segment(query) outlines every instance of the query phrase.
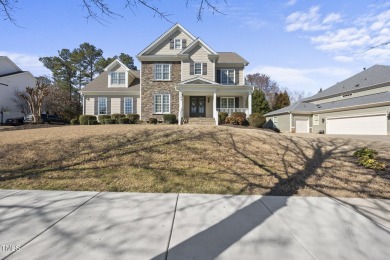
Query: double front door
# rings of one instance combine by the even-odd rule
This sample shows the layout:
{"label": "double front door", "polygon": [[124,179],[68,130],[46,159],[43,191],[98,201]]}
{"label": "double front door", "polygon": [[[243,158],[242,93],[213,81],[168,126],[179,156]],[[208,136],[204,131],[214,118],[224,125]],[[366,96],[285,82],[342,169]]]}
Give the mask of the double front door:
{"label": "double front door", "polygon": [[206,97],[204,96],[191,96],[190,99],[190,117],[206,117],[206,107],[205,109],[206,103]]}

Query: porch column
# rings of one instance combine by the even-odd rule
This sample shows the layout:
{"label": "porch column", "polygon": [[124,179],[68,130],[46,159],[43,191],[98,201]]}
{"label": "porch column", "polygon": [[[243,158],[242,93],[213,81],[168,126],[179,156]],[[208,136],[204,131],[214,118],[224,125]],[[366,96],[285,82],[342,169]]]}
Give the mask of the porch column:
{"label": "porch column", "polygon": [[182,124],[182,120],[183,112],[182,113],[183,107],[183,95],[181,91],[179,91],[179,107],[178,120],[178,124],[180,125]]}
{"label": "porch column", "polygon": [[213,94],[213,116],[215,120],[216,124],[217,126],[218,124],[218,120],[217,105],[216,90],[215,90]]}
{"label": "porch column", "polygon": [[249,114],[248,117],[251,113],[252,115],[252,92],[249,92],[248,97],[248,112]]}

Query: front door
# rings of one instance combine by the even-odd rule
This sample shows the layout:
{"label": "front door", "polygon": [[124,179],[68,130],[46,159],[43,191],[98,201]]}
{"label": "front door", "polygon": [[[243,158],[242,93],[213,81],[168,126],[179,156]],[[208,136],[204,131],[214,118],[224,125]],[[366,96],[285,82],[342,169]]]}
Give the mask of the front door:
{"label": "front door", "polygon": [[190,117],[206,117],[206,107],[205,109],[206,103],[206,97],[196,96],[191,96],[190,99]]}

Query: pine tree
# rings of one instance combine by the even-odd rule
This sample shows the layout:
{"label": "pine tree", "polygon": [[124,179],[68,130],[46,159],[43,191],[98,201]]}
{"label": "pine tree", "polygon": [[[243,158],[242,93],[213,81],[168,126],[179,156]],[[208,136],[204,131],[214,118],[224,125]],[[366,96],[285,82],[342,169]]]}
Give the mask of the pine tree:
{"label": "pine tree", "polygon": [[277,110],[285,107],[290,106],[290,99],[288,94],[287,91],[283,91],[285,92],[280,92],[275,94],[275,99],[274,110]]}

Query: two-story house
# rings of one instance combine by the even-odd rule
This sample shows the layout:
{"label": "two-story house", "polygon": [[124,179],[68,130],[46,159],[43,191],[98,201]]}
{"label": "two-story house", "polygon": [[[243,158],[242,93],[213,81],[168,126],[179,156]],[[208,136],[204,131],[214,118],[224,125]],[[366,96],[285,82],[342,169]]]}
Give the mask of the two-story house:
{"label": "two-story house", "polygon": [[8,118],[12,118],[25,117],[21,110],[15,101],[15,91],[24,91],[28,87],[34,87],[36,83],[36,78],[28,71],[24,71],[19,68],[12,60],[5,56],[0,56],[0,123],[4,123]]}
{"label": "two-story house", "polygon": [[253,87],[245,85],[245,79],[244,68],[249,64],[246,60],[234,52],[217,52],[199,38],[197,38],[180,25],[176,24],[149,45],[136,56],[141,61],[141,118],[145,120],[151,117],[155,117],[162,121],[163,114],[177,114],[179,125],[183,118],[191,119],[200,117],[209,118],[218,125],[218,112],[244,112],[249,116],[251,112],[251,98]]}
{"label": "two-story house", "polygon": [[266,114],[267,121],[272,120],[273,124],[277,126],[282,132],[309,133],[344,134],[367,135],[390,135],[390,66],[375,65],[349,78],[344,80],[329,88],[322,91],[311,97],[307,98],[300,102],[284,108]]}
{"label": "two-story house", "polygon": [[117,60],[107,67],[104,72],[80,91],[84,98],[84,114],[94,115],[120,113],[139,113],[142,120],[147,121],[151,118],[156,118],[162,122],[164,114],[175,114],[180,125],[185,117],[189,121],[199,118],[208,118],[212,124],[218,124],[218,112],[245,112],[248,117],[251,112],[251,98],[253,87],[245,85],[245,79],[244,68],[249,64],[246,60],[234,52],[216,52],[202,40],[194,36],[179,24],[175,24],[138,54],[137,57],[141,63],[141,72],[131,70]]}

